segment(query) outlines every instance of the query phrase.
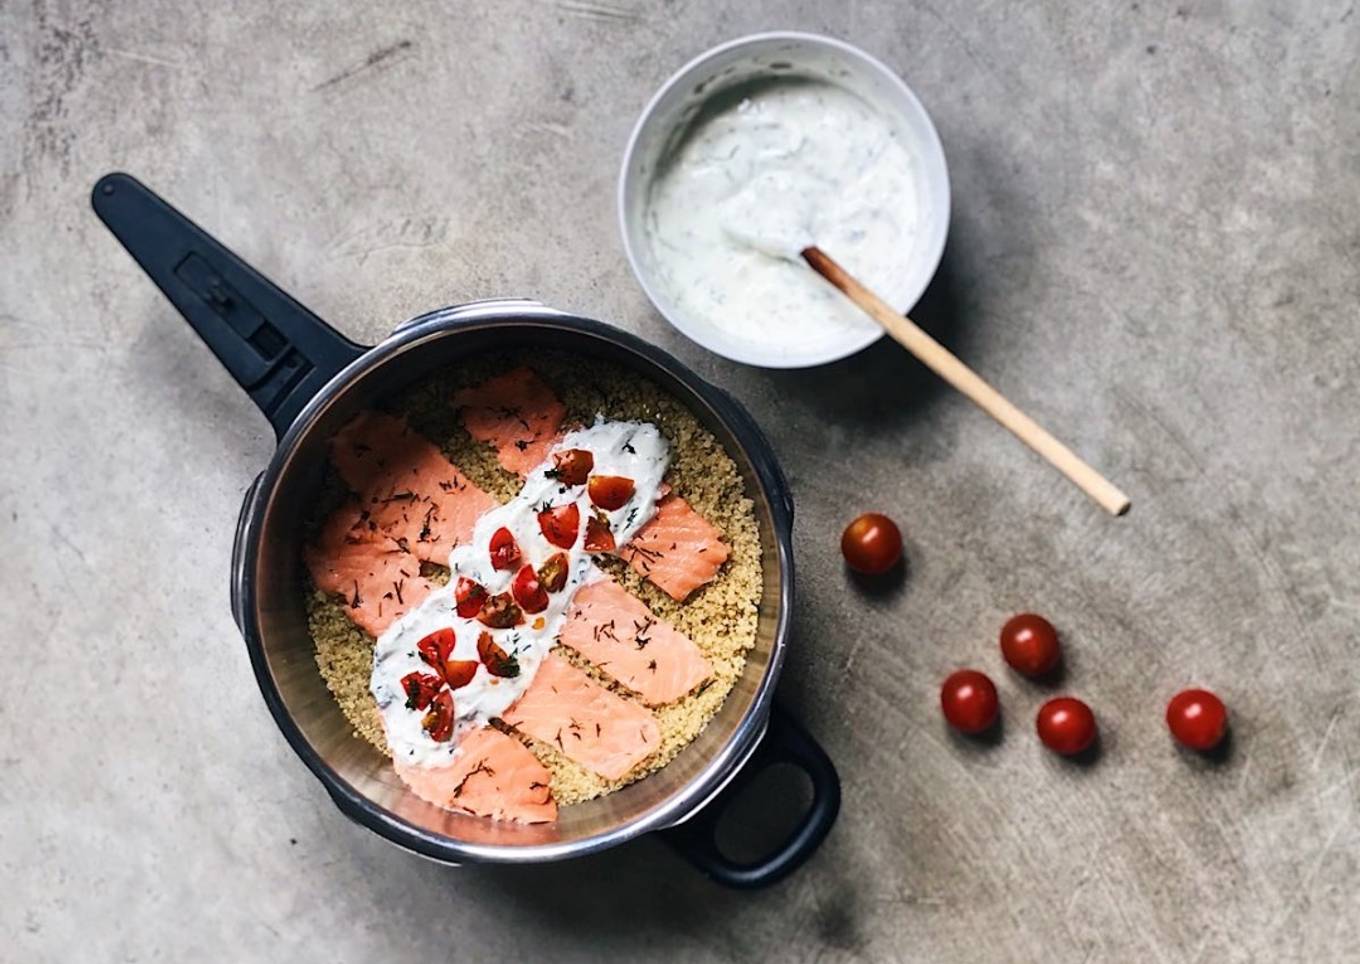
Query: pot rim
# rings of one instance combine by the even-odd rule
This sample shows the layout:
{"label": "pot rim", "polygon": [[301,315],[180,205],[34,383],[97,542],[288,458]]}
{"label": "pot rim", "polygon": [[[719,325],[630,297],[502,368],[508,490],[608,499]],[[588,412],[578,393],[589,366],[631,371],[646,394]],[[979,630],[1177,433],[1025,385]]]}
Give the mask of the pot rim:
{"label": "pot rim", "polygon": [[[348,817],[404,849],[436,861],[523,864],[566,859],[602,851],[647,833],[679,824],[713,799],[747,762],[765,732],[791,623],[794,574],[791,538],[792,505],[786,480],[761,429],[737,402],[664,351],[630,333],[594,319],[552,309],[526,299],[493,299],[436,309],[414,317],[340,370],[309,400],[281,438],[265,470],[247,493],[233,551],[232,604],[263,698],[286,741]],[[416,343],[465,331],[510,324],[570,330],[623,348],[687,385],[728,429],[743,447],[774,518],[773,537],[782,578],[770,659],[751,702],[728,741],[704,765],[699,773],[669,798],[631,821],[579,840],[519,846],[476,844],[426,831],[377,804],[342,778],[309,742],[285,706],[265,655],[256,608],[253,574],[257,566],[265,507],[279,486],[292,455],[323,414],[347,386]]]}

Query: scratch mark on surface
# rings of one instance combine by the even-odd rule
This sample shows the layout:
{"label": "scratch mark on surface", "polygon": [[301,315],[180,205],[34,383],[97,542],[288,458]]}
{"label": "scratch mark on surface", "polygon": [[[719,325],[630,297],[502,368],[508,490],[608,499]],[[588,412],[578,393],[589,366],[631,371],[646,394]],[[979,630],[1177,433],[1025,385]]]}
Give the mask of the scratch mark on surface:
{"label": "scratch mark on surface", "polygon": [[1318,770],[1325,750],[1337,723],[1342,713],[1342,709],[1338,707],[1333,712],[1315,753],[1312,763],[1312,770],[1315,774]]}
{"label": "scratch mark on surface", "polygon": [[89,564],[85,555],[78,545],[77,545],[58,527],[54,524],[49,524],[50,532],[58,543],[70,549],[77,557],[84,566],[88,568]]}
{"label": "scratch mark on surface", "polygon": [[569,136],[570,130],[568,125],[560,122],[550,121],[532,121],[525,124],[526,130],[549,134],[555,136],[565,138]]}
{"label": "scratch mark on surface", "polygon": [[129,60],[177,69],[183,67],[182,63],[145,54],[118,49],[108,48],[107,53]]}
{"label": "scratch mark on surface", "polygon": [[556,6],[567,13],[589,19],[601,21],[624,22],[634,22],[641,19],[640,15],[633,10],[604,3],[590,2],[586,0],[557,0]]}
{"label": "scratch mark on surface", "polygon": [[348,67],[312,88],[313,93],[336,85],[385,63],[391,62],[392,58],[414,47],[414,42],[408,39],[404,39],[381,48],[369,54],[363,61]]}

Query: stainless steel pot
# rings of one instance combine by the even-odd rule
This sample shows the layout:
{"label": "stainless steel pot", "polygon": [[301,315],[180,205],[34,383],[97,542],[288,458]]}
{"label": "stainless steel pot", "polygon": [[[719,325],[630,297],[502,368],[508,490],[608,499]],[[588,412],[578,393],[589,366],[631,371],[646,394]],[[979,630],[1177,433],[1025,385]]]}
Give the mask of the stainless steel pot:
{"label": "stainless steel pot", "polygon": [[[793,508],[788,485],[763,433],[732,396],[706,383],[664,352],[610,326],[517,298],[486,301],[435,310],[402,324],[379,345],[366,349],[345,338],[255,271],[134,178],[110,173],[95,185],[92,201],[96,213],[240,383],[273,424],[279,440],[276,453],[245,496],[233,551],[231,600],[262,694],[284,736],[346,815],[401,847],[442,862],[532,863],[592,853],[658,829],[703,871],[731,886],[752,887],[773,883],[806,860],[829,831],[839,810],[840,788],[835,769],[820,747],[771,702],[788,635],[793,585],[791,530]],[[303,525],[324,473],[328,440],[355,412],[431,373],[484,352],[517,348],[564,350],[625,365],[664,388],[692,411],[734,458],[756,505],[764,574],[757,639],[742,676],[717,716],[693,743],[662,771],[606,797],[564,809],[554,824],[527,826],[454,814],[425,803],[405,789],[382,754],[355,737],[316,669],[303,606],[306,584],[301,561]],[[775,762],[792,763],[811,778],[814,800],[791,835],[777,850],[755,863],[735,863],[719,851],[713,835],[724,805],[754,773]]]}

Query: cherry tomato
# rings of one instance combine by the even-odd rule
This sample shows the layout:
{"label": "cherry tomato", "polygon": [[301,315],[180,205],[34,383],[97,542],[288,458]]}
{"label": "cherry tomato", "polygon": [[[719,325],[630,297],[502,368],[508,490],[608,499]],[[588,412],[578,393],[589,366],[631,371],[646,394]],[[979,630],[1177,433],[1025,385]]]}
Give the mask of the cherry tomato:
{"label": "cherry tomato", "polygon": [[588,552],[612,552],[616,547],[616,542],[607,520],[602,515],[593,514],[587,519],[586,535],[584,547]]}
{"label": "cherry tomato", "polygon": [[466,577],[460,576],[457,581],[455,590],[456,610],[459,616],[466,619],[474,618],[481,610],[487,599],[487,592],[482,586],[473,580]]}
{"label": "cherry tomato", "polygon": [[507,654],[503,648],[496,644],[489,633],[483,631],[478,639],[477,650],[482,663],[492,675],[505,678],[512,678],[518,676],[520,670],[516,659]]}
{"label": "cherry tomato", "polygon": [[501,593],[488,599],[476,618],[485,625],[494,628],[508,628],[519,624],[522,620],[522,613],[519,607],[514,601],[510,593]]}
{"label": "cherry tomato", "polygon": [[429,674],[418,672],[411,672],[401,678],[400,683],[407,697],[406,705],[408,709],[417,710],[423,710],[428,706],[444,683],[439,677]]}
{"label": "cherry tomato", "polygon": [[456,690],[470,683],[480,664],[475,660],[448,660],[444,663],[442,674],[444,679],[452,690]]}
{"label": "cherry tomato", "polygon": [[547,559],[538,570],[538,578],[544,589],[551,593],[560,592],[565,586],[567,580],[569,567],[569,560],[566,554],[560,552],[554,554]]}
{"label": "cherry tomato", "polygon": [[1175,739],[1188,748],[1200,751],[1211,750],[1221,742],[1227,727],[1227,710],[1222,701],[1213,693],[1202,689],[1188,689],[1177,694],[1170,700],[1166,712],[1166,721]]}
{"label": "cherry tomato", "polygon": [[1006,662],[1015,670],[1029,677],[1042,677],[1053,671],[1060,663],[1061,653],[1057,634],[1052,624],[1041,616],[1030,613],[1023,613],[1013,617],[1005,623],[1000,634],[1000,646]]}
{"label": "cherry tomato", "polygon": [[875,575],[884,573],[896,565],[902,555],[902,540],[900,531],[894,522],[886,516],[878,513],[866,513],[858,517],[848,525],[842,536],[841,547],[844,558],[851,568],[864,574]]}
{"label": "cherry tomato", "polygon": [[954,672],[945,680],[941,688],[941,708],[948,723],[964,733],[977,734],[989,729],[995,722],[999,713],[999,700],[994,684],[986,675],[978,671],[966,669]]}
{"label": "cherry tomato", "polygon": [[456,642],[456,636],[453,628],[443,628],[427,635],[417,643],[417,649],[423,661],[437,670],[442,669],[443,664],[451,655]]}
{"label": "cherry tomato", "polygon": [[535,571],[532,566],[525,565],[517,573],[512,582],[511,593],[524,612],[532,614],[541,612],[547,608],[549,601],[547,592],[542,586]]}
{"label": "cherry tomato", "polygon": [[1075,755],[1087,749],[1095,740],[1098,730],[1095,717],[1088,705],[1079,699],[1068,697],[1058,697],[1047,702],[1040,707],[1036,720],[1036,728],[1041,741],[1050,749],[1062,755]]}
{"label": "cherry tomato", "polygon": [[578,540],[580,525],[580,514],[578,506],[574,502],[563,506],[546,509],[538,513],[538,519],[541,530],[546,540],[553,545],[563,549],[570,549]]}
{"label": "cherry tomato", "polygon": [[448,741],[452,735],[454,719],[454,706],[452,694],[446,689],[440,691],[433,699],[429,712],[422,718],[422,726],[432,739],[438,742]]}
{"label": "cherry tomato", "polygon": [[593,476],[589,479],[588,492],[591,502],[602,509],[613,511],[622,507],[633,496],[635,489],[634,481],[626,477],[612,476]]}
{"label": "cherry tomato", "polygon": [[584,484],[594,466],[593,454],[589,450],[579,449],[573,449],[554,453],[554,468],[548,474],[563,484],[572,486]]}
{"label": "cherry tomato", "polygon": [[521,558],[520,550],[511,532],[505,527],[500,527],[492,536],[489,543],[489,552],[491,564],[494,569],[504,571],[512,569],[518,564]]}

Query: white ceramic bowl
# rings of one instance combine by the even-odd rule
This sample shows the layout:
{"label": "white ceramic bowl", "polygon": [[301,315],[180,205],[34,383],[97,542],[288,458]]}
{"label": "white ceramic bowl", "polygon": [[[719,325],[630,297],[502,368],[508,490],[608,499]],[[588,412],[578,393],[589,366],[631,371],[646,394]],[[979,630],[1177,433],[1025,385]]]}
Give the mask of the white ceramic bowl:
{"label": "white ceramic bowl", "polygon": [[652,97],[635,126],[624,155],[618,190],[620,226],[625,250],[633,272],[654,305],[673,326],[695,342],[730,359],[763,367],[796,368],[828,363],[860,351],[883,335],[872,329],[805,345],[775,345],[737,336],[677,305],[658,276],[657,256],[643,230],[658,165],[682,142],[689,126],[710,97],[735,85],[779,75],[809,78],[840,85],[875,107],[892,125],[895,135],[914,159],[919,229],[918,241],[903,257],[905,303],[896,306],[907,313],[926,289],[942,257],[949,222],[950,192],[946,163],[938,135],[924,107],[904,82],[881,62],[849,44],[825,36],[793,32],[769,32],[740,38],[710,49],[684,66]]}

